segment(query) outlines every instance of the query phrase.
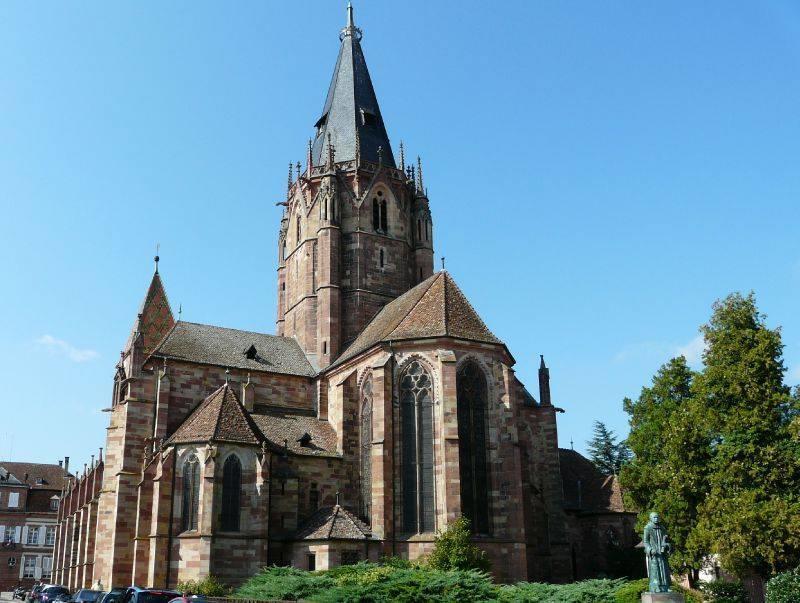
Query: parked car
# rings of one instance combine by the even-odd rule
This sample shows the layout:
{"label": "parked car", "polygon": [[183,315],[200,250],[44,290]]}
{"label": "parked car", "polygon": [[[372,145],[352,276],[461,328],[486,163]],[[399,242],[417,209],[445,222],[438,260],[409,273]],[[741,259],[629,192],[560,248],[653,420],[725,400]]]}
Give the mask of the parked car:
{"label": "parked car", "polygon": [[53,586],[55,585],[45,584],[40,583],[34,585],[28,594],[28,601],[37,601],[41,592],[45,586]]}
{"label": "parked car", "polygon": [[38,598],[39,603],[54,603],[58,596],[65,594],[70,595],[70,590],[63,586],[50,586],[47,586],[39,593]]}
{"label": "parked car", "polygon": [[102,591],[86,589],[80,589],[72,596],[71,600],[75,603],[94,603],[99,601],[99,600],[105,593]]}
{"label": "parked car", "polygon": [[105,593],[98,603],[120,603],[126,593],[128,589],[124,587],[116,587]]}
{"label": "parked car", "polygon": [[59,595],[55,598],[55,602],[58,603],[70,603],[71,601],[71,595],[67,593],[66,593]]}
{"label": "parked car", "polygon": [[22,586],[17,586],[14,590],[12,596],[12,600],[15,599],[25,600],[28,591]]}
{"label": "parked car", "polygon": [[167,603],[205,603],[208,601],[204,595],[189,595],[185,594],[175,598]]}
{"label": "parked car", "polygon": [[179,591],[160,589],[151,589],[136,587],[129,587],[120,603],[167,603],[173,599],[182,595]]}

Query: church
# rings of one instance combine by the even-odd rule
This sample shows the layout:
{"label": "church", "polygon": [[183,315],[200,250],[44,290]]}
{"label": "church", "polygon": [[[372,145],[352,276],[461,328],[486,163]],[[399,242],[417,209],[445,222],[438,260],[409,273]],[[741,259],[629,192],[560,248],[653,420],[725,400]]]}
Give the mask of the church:
{"label": "church", "polygon": [[107,588],[132,584],[164,588],[212,574],[227,584],[237,585],[267,565],[290,565],[311,570],[391,556],[415,559],[431,551],[436,533],[462,515],[469,519],[475,542],[488,553],[497,580],[568,581],[585,574],[582,551],[614,529],[618,538],[631,540],[634,515],[625,512],[614,479],[597,481],[597,491],[610,493],[592,513],[581,510],[592,480],[577,479],[578,511],[565,500],[562,460],[547,366],[540,360],[538,391],[534,395],[516,378],[512,353],[477,314],[451,273],[434,270],[434,223],[420,162],[408,162],[402,145],[393,150],[364,57],[361,34],[349,7],[333,75],[304,165],[291,170],[280,225],[277,255],[277,318],[275,335],[176,320],[156,261],[155,272],[115,371],[105,449],[64,491],[55,548],[55,580],[71,587]]}

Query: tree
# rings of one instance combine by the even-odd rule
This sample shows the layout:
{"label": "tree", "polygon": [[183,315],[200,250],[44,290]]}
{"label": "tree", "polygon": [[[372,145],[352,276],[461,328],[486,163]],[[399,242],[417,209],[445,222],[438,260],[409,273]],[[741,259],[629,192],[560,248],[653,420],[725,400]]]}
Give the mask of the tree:
{"label": "tree", "polygon": [[631,459],[631,452],[625,441],[617,442],[617,438],[613,431],[608,429],[603,422],[595,420],[593,437],[587,443],[587,447],[590,454],[590,459],[599,470],[606,475],[619,474],[621,467]]}
{"label": "tree", "polygon": [[448,524],[444,530],[437,533],[433,550],[427,560],[428,566],[433,569],[446,570],[462,570],[477,569],[483,571],[489,571],[490,563],[486,553],[472,542],[472,536],[469,519],[462,517]]}
{"label": "tree", "polygon": [[795,566],[800,560],[800,442],[792,435],[800,410],[800,401],[784,383],[783,346],[780,329],[768,329],[752,294],[745,296],[734,294],[715,304],[711,320],[703,328],[707,349],[704,359],[705,369],[697,380],[696,402],[706,410],[705,421],[710,438],[712,451],[708,475],[709,495],[701,507],[694,539],[699,545],[719,554],[724,567],[742,576],[753,574],[764,577]]}
{"label": "tree", "polygon": [[690,537],[697,520],[698,509],[708,489],[706,474],[710,451],[708,437],[703,429],[699,410],[693,402],[693,383],[697,375],[688,367],[684,356],[672,359],[661,367],[653,378],[651,386],[643,388],[637,400],[624,399],[624,408],[630,417],[630,433],[627,441],[633,452],[633,460],[622,468],[620,477],[628,500],[632,507],[640,510],[640,529],[645,524],[649,511],[658,511],[668,527],[675,551],[670,560],[674,570],[688,574],[691,584],[696,581],[706,553],[704,549],[693,544]]}

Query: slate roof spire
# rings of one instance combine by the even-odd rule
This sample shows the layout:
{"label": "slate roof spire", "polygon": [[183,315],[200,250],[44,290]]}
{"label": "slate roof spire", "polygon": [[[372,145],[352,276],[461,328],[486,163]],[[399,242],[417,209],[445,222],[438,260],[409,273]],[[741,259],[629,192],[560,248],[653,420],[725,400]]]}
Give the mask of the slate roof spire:
{"label": "slate roof spire", "polygon": [[396,167],[391,147],[360,43],[363,33],[354,23],[352,6],[348,3],[346,27],[340,33],[341,46],[322,113],[315,125],[317,130],[312,149],[312,161],[315,166],[325,165],[326,157],[325,149],[328,139],[335,150],[337,162],[356,160],[357,139],[362,160],[378,162],[378,149],[382,147],[382,161],[385,166]]}

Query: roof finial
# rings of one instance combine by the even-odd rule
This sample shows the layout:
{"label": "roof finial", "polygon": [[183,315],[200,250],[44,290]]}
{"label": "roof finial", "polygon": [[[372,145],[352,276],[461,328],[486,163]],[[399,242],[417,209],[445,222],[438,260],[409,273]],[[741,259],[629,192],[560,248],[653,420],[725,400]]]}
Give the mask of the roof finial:
{"label": "roof finial", "polygon": [[399,148],[400,152],[400,163],[399,168],[402,173],[405,169],[405,157],[404,152],[405,154],[403,141],[401,139]]}
{"label": "roof finial", "polygon": [[446,270],[445,269],[445,256],[443,256],[441,257],[441,261],[442,271]]}
{"label": "roof finial", "polygon": [[353,8],[350,2],[348,2],[347,9],[347,20],[346,27],[341,31],[340,36],[340,40],[347,36],[355,35],[356,39],[360,40],[362,36],[361,30],[354,25]]}
{"label": "roof finial", "polygon": [[353,12],[353,10],[352,5],[350,1],[348,1],[347,10],[347,27],[349,28],[354,27]]}
{"label": "roof finial", "polygon": [[336,496],[336,506],[340,506],[340,493],[337,489],[335,496]]}
{"label": "roof finial", "polygon": [[296,168],[296,179],[299,180],[301,175],[301,162],[299,161],[298,160],[295,166]]}
{"label": "roof finial", "polygon": [[420,192],[424,194],[423,175],[421,160],[420,155],[417,158],[417,170],[418,188]]}
{"label": "roof finial", "polygon": [[159,274],[159,267],[158,267],[160,259],[159,254],[160,245],[158,242],[156,245],[156,254],[154,258],[155,266],[155,274]]}
{"label": "roof finial", "polygon": [[312,165],[313,161],[312,152],[313,144],[311,138],[308,139],[307,154],[307,177],[311,178]]}
{"label": "roof finial", "polygon": [[293,164],[290,160],[289,163],[288,173],[287,186],[287,197],[290,192],[293,180]]}
{"label": "roof finial", "polygon": [[181,319],[182,313],[182,304],[179,304],[178,317],[178,321],[182,320]]}
{"label": "roof finial", "polygon": [[228,368],[226,368],[225,373],[225,384],[228,385],[229,383],[230,373],[230,369]]}
{"label": "roof finial", "polygon": [[380,167],[383,163],[383,150],[382,146],[378,146],[377,151],[378,159],[378,163]]}
{"label": "roof finial", "polygon": [[570,440],[570,446],[571,450],[574,450],[574,443],[572,437]]}

